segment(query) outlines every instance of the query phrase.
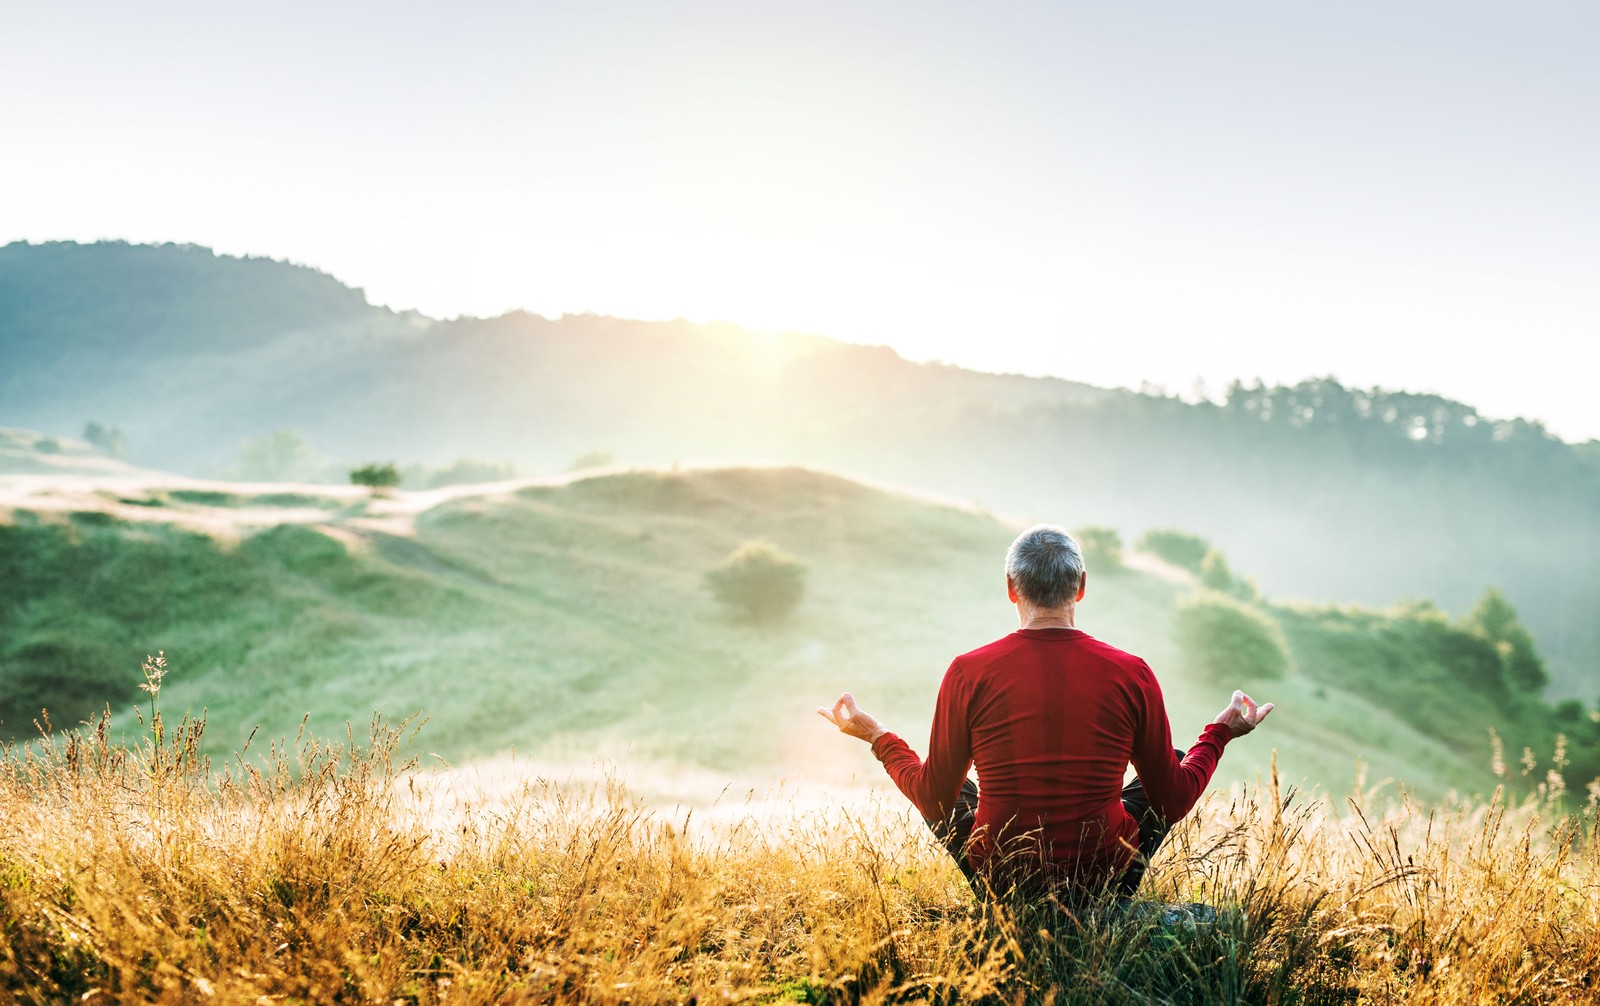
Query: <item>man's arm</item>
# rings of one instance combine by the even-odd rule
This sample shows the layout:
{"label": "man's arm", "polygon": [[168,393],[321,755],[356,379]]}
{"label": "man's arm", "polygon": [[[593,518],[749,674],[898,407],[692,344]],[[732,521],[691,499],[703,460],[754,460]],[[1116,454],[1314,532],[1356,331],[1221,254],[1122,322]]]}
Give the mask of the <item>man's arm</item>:
{"label": "man's arm", "polygon": [[1248,733],[1273,710],[1271,702],[1258,707],[1243,691],[1235,691],[1231,702],[1202,733],[1180,762],[1172,746],[1170,726],[1159,684],[1146,667],[1147,678],[1143,687],[1145,714],[1136,736],[1132,759],[1135,770],[1154,810],[1168,823],[1175,823],[1190,811],[1212,778],[1225,746],[1233,738]]}
{"label": "man's arm", "polygon": [[858,708],[850,692],[842,695],[831,710],[819,708],[818,712],[848,734],[869,742],[874,753],[901,791],[927,820],[943,820],[949,815],[971,763],[971,757],[964,694],[954,680],[956,668],[953,664],[942,682],[936,705],[926,762],[920,758],[903,739],[883,727],[876,718]]}

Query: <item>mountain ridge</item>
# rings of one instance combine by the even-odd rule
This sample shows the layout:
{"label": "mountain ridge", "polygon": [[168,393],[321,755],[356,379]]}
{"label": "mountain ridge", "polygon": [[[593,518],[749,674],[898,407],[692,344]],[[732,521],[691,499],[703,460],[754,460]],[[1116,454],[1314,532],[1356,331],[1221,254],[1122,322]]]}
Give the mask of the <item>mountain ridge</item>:
{"label": "mountain ridge", "polygon": [[[1131,539],[1150,527],[1181,526],[1209,537],[1276,596],[1384,604],[1423,594],[1461,611],[1490,584],[1511,598],[1548,653],[1557,694],[1592,699],[1600,660],[1600,626],[1587,616],[1600,597],[1600,442],[1566,444],[1527,420],[1487,420],[1470,407],[1438,396],[1352,389],[1326,379],[1283,388],[1235,384],[1223,403],[1192,403],[1051,379],[986,374],[904,360],[887,347],[860,347],[812,336],[765,336],[726,325],[627,321],[589,314],[550,319],[525,313],[438,321],[369,305],[361,294],[310,268],[222,256],[194,247],[8,245],[0,253],[0,423],[71,436],[92,420],[125,433],[132,462],[205,476],[225,472],[244,440],[293,429],[316,451],[347,465],[377,459],[441,465],[463,457],[489,457],[553,472],[598,451],[630,464],[793,462],[909,485],[1025,517],[1117,527]],[[169,281],[93,281],[99,262],[141,259],[135,278],[161,274],[160,262],[182,262]],[[124,338],[107,338],[93,319],[118,316]],[[262,287],[237,301],[227,291],[250,276]],[[285,308],[301,281],[320,294]],[[32,290],[22,311],[14,291]],[[151,323],[153,303],[170,313]]]}

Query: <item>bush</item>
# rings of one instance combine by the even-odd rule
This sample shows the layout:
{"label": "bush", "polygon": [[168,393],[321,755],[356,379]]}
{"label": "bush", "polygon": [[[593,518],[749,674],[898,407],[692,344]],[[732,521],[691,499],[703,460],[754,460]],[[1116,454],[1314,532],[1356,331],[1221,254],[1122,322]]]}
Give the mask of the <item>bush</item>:
{"label": "bush", "polygon": [[566,471],[575,472],[598,468],[604,468],[613,466],[617,463],[615,455],[609,451],[597,450],[587,452],[576,457],[568,467]]}
{"label": "bush", "polygon": [[84,429],[83,439],[99,452],[115,459],[126,460],[128,452],[126,438],[119,429],[94,422],[89,422]]}
{"label": "bush", "polygon": [[297,433],[287,430],[279,430],[255,440],[241,441],[239,461],[229,470],[228,476],[236,481],[269,482],[313,482],[321,480],[327,472],[328,466],[324,459]]}
{"label": "bush", "polygon": [[1424,661],[1442,670],[1444,679],[1457,697],[1463,687],[1501,702],[1510,697],[1504,653],[1495,642],[1473,628],[1451,624],[1446,613],[1429,599],[1400,602],[1391,608],[1392,622],[1387,631],[1405,636],[1415,655],[1413,664]]}
{"label": "bush", "polygon": [[1492,587],[1487,587],[1473,610],[1464,621],[1464,627],[1493,643],[1501,656],[1507,681],[1520,690],[1536,693],[1542,690],[1548,682],[1548,673],[1531,636],[1521,622],[1514,608],[1499,591]]}
{"label": "bush", "polygon": [[456,485],[489,483],[517,478],[523,473],[515,464],[461,458],[445,468],[425,473],[420,480],[425,487],[430,489]]}
{"label": "bush", "polygon": [[755,623],[769,623],[785,617],[797,606],[803,595],[806,567],[797,559],[767,540],[745,541],[719,564],[705,573],[705,581],[715,597],[737,617]]}
{"label": "bush", "polygon": [[366,487],[376,496],[399,485],[401,477],[396,465],[391,463],[371,463],[349,471],[350,483]]}
{"label": "bush", "polygon": [[1248,604],[1259,600],[1259,591],[1251,580],[1238,577],[1233,573],[1224,555],[1218,549],[1212,548],[1207,552],[1198,572],[1202,584],[1211,589],[1231,596]]}
{"label": "bush", "polygon": [[1179,601],[1174,632],[1176,641],[1193,667],[1208,680],[1228,684],[1282,678],[1291,670],[1291,660],[1283,631],[1275,619],[1262,610],[1215,591],[1204,591]]}
{"label": "bush", "polygon": [[1087,570],[1104,573],[1114,572],[1124,568],[1123,547],[1120,535],[1115,529],[1103,527],[1086,527],[1072,533],[1079,545]]}
{"label": "bush", "polygon": [[1171,529],[1153,529],[1142,536],[1136,547],[1141,551],[1148,552],[1173,565],[1199,575],[1206,557],[1211,550],[1209,543],[1202,537]]}

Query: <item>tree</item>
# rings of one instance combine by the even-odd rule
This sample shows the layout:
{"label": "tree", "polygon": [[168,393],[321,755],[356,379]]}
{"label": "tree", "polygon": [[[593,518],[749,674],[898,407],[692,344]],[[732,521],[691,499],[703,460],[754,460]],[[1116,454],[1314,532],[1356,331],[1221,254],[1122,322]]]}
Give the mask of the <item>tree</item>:
{"label": "tree", "polygon": [[125,436],[119,429],[94,422],[88,422],[84,428],[83,439],[98,451],[112,458],[123,460],[127,458],[127,445]]}
{"label": "tree", "polygon": [[742,620],[760,624],[775,622],[791,613],[804,595],[805,565],[770,541],[759,539],[743,542],[724,560],[704,574],[705,582],[717,600]]}
{"label": "tree", "polygon": [[1115,529],[1103,527],[1086,527],[1074,532],[1073,536],[1078,543],[1087,569],[1101,573],[1115,572],[1124,568],[1123,547],[1120,535]]}
{"label": "tree", "polygon": [[448,467],[423,474],[418,479],[429,489],[452,485],[485,483],[514,479],[523,473],[515,464],[460,458]]}
{"label": "tree", "polygon": [[1223,553],[1215,548],[1210,548],[1206,554],[1200,566],[1198,574],[1202,584],[1209,588],[1229,595],[1244,602],[1251,603],[1259,600],[1259,592],[1253,581],[1236,576],[1232,571]]}
{"label": "tree", "polygon": [[1181,601],[1177,609],[1174,632],[1176,641],[1193,666],[1207,680],[1223,684],[1278,679],[1289,673],[1292,665],[1285,636],[1277,621],[1260,609],[1214,591],[1203,591]]}
{"label": "tree", "polygon": [[1225,557],[1219,550],[1212,548],[1206,554],[1198,571],[1201,582],[1208,588],[1225,593],[1233,593],[1235,580]]}
{"label": "tree", "polygon": [[1172,529],[1153,529],[1143,535],[1136,546],[1139,550],[1151,553],[1173,565],[1197,574],[1201,573],[1204,560],[1212,548],[1205,538]]}
{"label": "tree", "polygon": [[323,478],[328,466],[324,460],[311,448],[300,434],[289,430],[279,430],[255,440],[242,440],[239,460],[230,472],[232,477],[241,481],[316,481]]}
{"label": "tree", "polygon": [[1463,625],[1494,644],[1504,663],[1506,680],[1516,688],[1529,692],[1538,692],[1548,684],[1548,675],[1543,659],[1538,653],[1531,635],[1522,624],[1514,608],[1495,587],[1487,587],[1473,610],[1464,620]]}
{"label": "tree", "polygon": [[568,467],[568,472],[574,472],[597,468],[609,467],[616,464],[616,457],[611,451],[595,450],[579,455]]}
{"label": "tree", "polygon": [[350,483],[367,487],[374,496],[381,495],[387,490],[398,486],[401,480],[400,472],[393,462],[381,463],[374,462],[354,469],[349,472]]}

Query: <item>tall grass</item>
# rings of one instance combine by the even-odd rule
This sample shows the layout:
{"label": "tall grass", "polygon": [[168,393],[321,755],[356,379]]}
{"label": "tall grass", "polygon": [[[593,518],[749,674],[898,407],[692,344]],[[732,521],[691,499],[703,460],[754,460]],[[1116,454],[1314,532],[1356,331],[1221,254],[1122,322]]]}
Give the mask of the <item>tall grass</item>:
{"label": "tall grass", "polygon": [[4,752],[0,781],[0,1002],[704,1002],[1372,1003],[1589,1002],[1600,996],[1600,861],[1592,809],[1567,815],[1549,803],[1466,802],[1427,808],[1358,792],[1343,801],[1280,792],[1275,784],[1214,794],[1174,833],[1145,881],[1149,899],[1205,903],[1225,909],[1215,924],[1164,923],[1158,912],[1070,912],[1056,905],[981,905],[910,814],[875,802],[808,810],[653,811],[617,783],[584,789],[533,777],[494,797],[450,789],[395,758],[404,731],[375,720],[366,736],[330,742],[303,736],[216,766],[201,755],[203,720],[165,728],[154,700],[141,747],[116,746],[107,720]]}

